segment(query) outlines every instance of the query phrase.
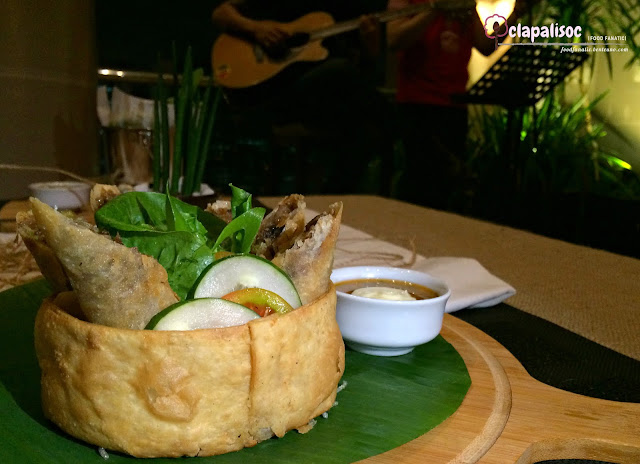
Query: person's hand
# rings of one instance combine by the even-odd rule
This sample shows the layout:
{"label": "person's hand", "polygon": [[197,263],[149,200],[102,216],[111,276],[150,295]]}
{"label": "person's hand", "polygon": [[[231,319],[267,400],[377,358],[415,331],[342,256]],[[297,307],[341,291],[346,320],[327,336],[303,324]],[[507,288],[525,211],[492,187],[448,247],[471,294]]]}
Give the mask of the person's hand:
{"label": "person's hand", "polygon": [[255,40],[260,44],[267,48],[272,49],[281,46],[285,40],[289,37],[289,34],[283,29],[280,23],[273,21],[257,21],[254,26],[253,33]]}
{"label": "person's hand", "polygon": [[380,22],[374,15],[364,15],[359,18],[359,28],[361,41],[367,53],[372,57],[377,55],[380,50],[381,35]]}

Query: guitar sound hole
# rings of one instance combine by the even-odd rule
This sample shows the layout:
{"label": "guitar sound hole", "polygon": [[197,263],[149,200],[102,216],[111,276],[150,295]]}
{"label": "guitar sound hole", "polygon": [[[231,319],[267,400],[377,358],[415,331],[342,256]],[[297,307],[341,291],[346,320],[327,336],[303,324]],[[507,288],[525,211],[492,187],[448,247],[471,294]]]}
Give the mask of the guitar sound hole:
{"label": "guitar sound hole", "polygon": [[299,47],[304,45],[308,42],[310,37],[308,33],[295,33],[286,40],[286,44],[288,48],[292,48]]}
{"label": "guitar sound hole", "polygon": [[295,48],[300,47],[308,43],[310,37],[308,33],[294,33],[282,43],[271,47],[265,50],[266,53],[272,61],[276,61],[288,59],[291,54],[291,50]]}
{"label": "guitar sound hole", "polygon": [[269,58],[273,61],[278,61],[286,59],[289,55],[290,49],[285,43],[277,45],[268,47],[265,51]]}

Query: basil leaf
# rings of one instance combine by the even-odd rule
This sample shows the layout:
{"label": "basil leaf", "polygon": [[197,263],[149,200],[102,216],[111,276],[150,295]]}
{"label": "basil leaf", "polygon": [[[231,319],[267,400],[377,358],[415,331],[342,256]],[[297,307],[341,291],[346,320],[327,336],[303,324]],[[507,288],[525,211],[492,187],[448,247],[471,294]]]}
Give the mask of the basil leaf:
{"label": "basil leaf", "polygon": [[[167,194],[166,197],[166,201],[165,205],[168,230],[175,231],[189,231],[192,224],[189,224],[184,216],[180,214],[179,207],[175,198]],[[193,228],[196,230],[200,229],[201,224],[197,223],[197,215],[195,219],[197,224],[193,224]],[[199,233],[203,233],[201,229]]]}
{"label": "basil leaf", "polygon": [[109,232],[113,236],[118,235],[123,244],[128,247],[135,247],[142,253],[156,259],[167,271],[170,285],[179,297],[183,300],[201,272],[213,261],[212,245],[225,227],[224,221],[203,211],[199,208],[163,194],[148,192],[129,192],[113,199],[96,212],[95,219],[98,227]]}
{"label": "basil leaf", "polygon": [[239,253],[249,253],[265,213],[265,208],[251,208],[251,195],[243,190],[232,186],[237,216],[229,224],[193,205],[188,204],[168,195],[151,192],[130,192],[116,197],[96,212],[95,219],[98,227],[109,232],[113,236],[117,235],[126,247],[135,247],[142,253],[156,259],[167,271],[170,286],[180,298],[184,299],[201,273],[214,259],[214,253],[223,250]]}
{"label": "basil leaf", "polygon": [[239,187],[235,187],[233,184],[229,184],[231,191],[232,195],[231,202],[231,206],[232,218],[234,219],[238,217],[242,214],[248,211],[252,208],[252,195],[247,192]]}
{"label": "basil leaf", "polygon": [[156,259],[167,271],[169,285],[180,299],[185,299],[193,285],[201,273],[214,259],[212,251],[202,236],[185,231],[156,232],[134,232],[126,231],[120,234],[120,238],[123,244],[128,247],[135,247],[142,253]]}
{"label": "basil leaf", "polygon": [[[230,251],[236,253],[249,253],[254,240],[266,211],[264,208],[257,207],[249,210],[243,213],[231,221],[220,234],[213,247],[214,253],[223,250]],[[230,240],[231,244],[227,244]],[[223,247],[226,243],[227,247]]]}
{"label": "basil leaf", "polygon": [[110,201],[96,212],[95,216],[96,224],[101,228],[112,229],[116,231],[122,231],[126,230],[133,231],[167,230],[165,207],[166,197],[161,194],[151,194],[142,195],[138,192],[131,192],[118,196]]}

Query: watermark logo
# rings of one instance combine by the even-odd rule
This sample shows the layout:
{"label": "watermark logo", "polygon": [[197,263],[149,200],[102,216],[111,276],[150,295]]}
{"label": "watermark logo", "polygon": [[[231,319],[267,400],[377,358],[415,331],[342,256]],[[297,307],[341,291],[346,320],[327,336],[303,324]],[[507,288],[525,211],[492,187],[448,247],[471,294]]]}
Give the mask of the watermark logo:
{"label": "watermark logo", "polygon": [[[520,23],[509,26],[505,17],[498,14],[491,14],[484,22],[484,33],[487,38],[494,40],[496,49],[500,46],[562,46],[561,53],[570,52],[574,53],[580,51],[592,52],[597,51],[629,51],[626,43],[626,36],[589,36],[585,37],[591,42],[583,42],[579,40],[583,33],[581,26],[569,26],[557,23],[543,26],[531,26]],[[517,42],[504,43],[507,37],[522,39]],[[564,39],[567,41],[559,42],[548,39]],[[543,43],[535,40],[546,39]],[[501,43],[500,38],[505,38]]]}
{"label": "watermark logo", "polygon": [[507,35],[508,31],[508,26],[506,18],[498,14],[494,14],[488,17],[487,17],[484,23],[484,32],[487,38],[493,39],[495,43],[495,48],[497,49],[499,42],[499,38]]}
{"label": "watermark logo", "polygon": [[529,26],[518,23],[517,26],[512,26],[508,28],[508,33],[510,37],[514,38],[518,37],[528,39],[531,43],[535,42],[537,38],[561,38],[565,37],[568,39],[578,38],[582,36],[582,26],[567,26],[556,23],[546,26]]}

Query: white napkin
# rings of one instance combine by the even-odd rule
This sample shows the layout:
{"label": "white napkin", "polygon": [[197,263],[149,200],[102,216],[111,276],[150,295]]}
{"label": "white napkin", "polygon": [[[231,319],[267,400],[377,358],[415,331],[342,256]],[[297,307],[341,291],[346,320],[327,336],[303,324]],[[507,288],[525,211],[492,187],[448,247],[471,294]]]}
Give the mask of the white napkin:
{"label": "white napkin", "polygon": [[[452,291],[446,306],[446,312],[450,313],[468,307],[486,307],[495,305],[515,294],[514,288],[485,269],[477,260],[463,257],[436,257],[426,258],[401,247],[375,238],[370,235],[342,224],[335,253],[334,268],[351,266],[374,265],[404,267],[425,272],[446,282]],[[314,212],[307,211],[308,218],[313,217]]]}
{"label": "white napkin", "polygon": [[476,259],[455,257],[436,257],[432,258],[425,258],[411,268],[425,272],[446,282],[450,287],[451,295],[444,310],[448,313],[468,307],[487,307],[495,305],[515,294],[515,288],[488,272]]}

